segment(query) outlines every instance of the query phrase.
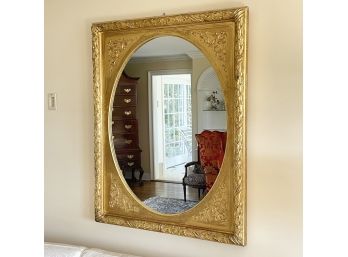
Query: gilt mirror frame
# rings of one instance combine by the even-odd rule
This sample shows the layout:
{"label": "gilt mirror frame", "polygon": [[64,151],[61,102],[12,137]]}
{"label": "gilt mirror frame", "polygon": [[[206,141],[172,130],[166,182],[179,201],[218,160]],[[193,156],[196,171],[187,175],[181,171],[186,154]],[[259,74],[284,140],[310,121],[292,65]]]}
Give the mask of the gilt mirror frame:
{"label": "gilt mirror frame", "polygon": [[[94,112],[94,122],[95,192],[95,220],[99,222],[155,231],[243,246],[246,244],[246,110],[248,7],[231,9],[129,20],[94,23],[92,27],[92,41]],[[210,191],[193,209],[177,214],[162,214],[151,209],[142,203],[131,190],[123,177],[115,155],[114,147],[112,144],[111,119],[113,95],[118,81],[125,66],[135,51],[145,43],[160,36],[176,36],[184,39],[198,47],[207,58],[217,74],[224,94],[227,113],[227,142],[225,155],[221,169],[213,187]]]}

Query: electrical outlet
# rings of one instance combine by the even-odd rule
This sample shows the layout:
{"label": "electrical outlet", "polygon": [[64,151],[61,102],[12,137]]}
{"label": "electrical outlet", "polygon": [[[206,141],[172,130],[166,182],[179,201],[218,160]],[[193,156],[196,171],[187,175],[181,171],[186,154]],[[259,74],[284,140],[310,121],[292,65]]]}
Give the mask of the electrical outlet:
{"label": "electrical outlet", "polygon": [[57,100],[56,93],[49,93],[48,96],[48,109],[51,110],[56,110],[57,108]]}

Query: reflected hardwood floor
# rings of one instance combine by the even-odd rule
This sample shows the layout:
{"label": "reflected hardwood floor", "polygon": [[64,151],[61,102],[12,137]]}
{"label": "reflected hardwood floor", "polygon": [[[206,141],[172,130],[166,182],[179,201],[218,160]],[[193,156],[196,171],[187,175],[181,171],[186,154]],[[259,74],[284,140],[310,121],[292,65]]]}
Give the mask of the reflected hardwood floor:
{"label": "reflected hardwood floor", "polygon": [[[130,186],[133,191],[137,196],[140,200],[144,201],[144,200],[154,196],[158,196],[162,197],[180,199],[184,199],[183,184],[158,181],[144,181],[143,186]],[[187,200],[191,200],[198,201],[198,189],[187,186],[186,191]]]}

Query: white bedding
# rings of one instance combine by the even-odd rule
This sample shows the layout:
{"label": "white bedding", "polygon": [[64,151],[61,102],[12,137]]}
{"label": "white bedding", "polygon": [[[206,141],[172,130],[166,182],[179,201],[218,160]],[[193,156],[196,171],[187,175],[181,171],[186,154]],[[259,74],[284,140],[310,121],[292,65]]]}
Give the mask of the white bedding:
{"label": "white bedding", "polygon": [[86,247],[69,245],[64,244],[50,243],[45,243],[44,254],[45,257],[80,257],[83,251],[87,249]]}
{"label": "white bedding", "polygon": [[137,257],[137,256],[126,254],[110,252],[98,249],[91,248],[84,251],[82,256],[85,257],[116,257],[114,256],[121,257]]}
{"label": "white bedding", "polygon": [[140,257],[132,255],[113,252],[110,252],[99,249],[83,247],[84,246],[78,246],[56,243],[50,243],[46,242],[45,244],[44,255],[46,257]]}

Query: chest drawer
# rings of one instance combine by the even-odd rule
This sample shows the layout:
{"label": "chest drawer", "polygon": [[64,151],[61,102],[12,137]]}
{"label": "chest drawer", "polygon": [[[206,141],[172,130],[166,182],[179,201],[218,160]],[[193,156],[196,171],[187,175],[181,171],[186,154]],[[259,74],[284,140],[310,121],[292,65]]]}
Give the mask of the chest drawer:
{"label": "chest drawer", "polygon": [[140,159],[140,152],[128,152],[130,153],[125,154],[127,153],[117,153],[116,155],[119,162],[134,162],[139,163]]}
{"label": "chest drawer", "polygon": [[137,150],[124,150],[116,151],[116,156],[120,166],[123,167],[140,167],[141,165],[141,150],[139,149]]}
{"label": "chest drawer", "polygon": [[137,124],[137,120],[133,119],[123,119],[121,120],[117,120],[113,121],[113,127],[112,125],[113,133],[113,134],[118,133],[136,133],[138,130]]}
{"label": "chest drawer", "polygon": [[115,148],[116,152],[118,149],[132,149],[137,148],[138,144],[138,142],[136,134],[116,134],[113,138]]}
{"label": "chest drawer", "polygon": [[136,96],[134,95],[115,95],[114,103],[113,106],[116,107],[121,107],[136,106]]}
{"label": "chest drawer", "polygon": [[136,85],[134,84],[121,83],[123,84],[119,84],[116,89],[116,94],[119,95],[136,95]]}
{"label": "chest drawer", "polygon": [[135,119],[136,117],[136,107],[134,106],[130,107],[113,107],[113,110],[112,117],[118,119],[116,118],[123,119]]}

